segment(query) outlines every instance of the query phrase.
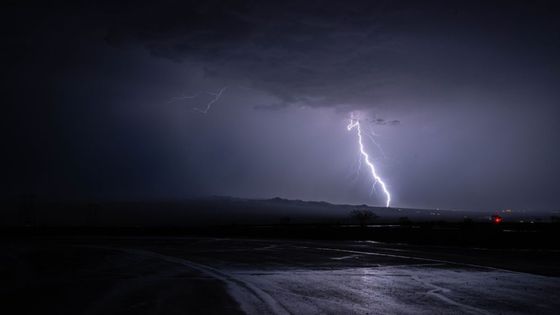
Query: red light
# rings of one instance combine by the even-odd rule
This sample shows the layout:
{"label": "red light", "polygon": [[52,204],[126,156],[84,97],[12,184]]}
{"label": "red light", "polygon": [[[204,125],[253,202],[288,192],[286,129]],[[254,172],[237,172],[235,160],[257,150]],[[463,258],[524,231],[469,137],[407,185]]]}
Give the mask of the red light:
{"label": "red light", "polygon": [[495,224],[500,224],[503,220],[503,218],[497,215],[493,215],[492,218],[492,222]]}

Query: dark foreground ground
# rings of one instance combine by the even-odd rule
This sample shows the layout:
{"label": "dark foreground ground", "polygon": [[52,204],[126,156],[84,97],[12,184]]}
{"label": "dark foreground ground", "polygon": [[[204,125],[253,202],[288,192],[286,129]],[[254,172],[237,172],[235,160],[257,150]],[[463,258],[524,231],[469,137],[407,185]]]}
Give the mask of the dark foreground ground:
{"label": "dark foreground ground", "polygon": [[5,238],[1,241],[0,263],[1,305],[10,314],[332,314],[558,314],[560,307],[560,252],[555,249],[500,249],[379,243],[374,241],[278,239],[274,240],[200,237],[52,236]]}

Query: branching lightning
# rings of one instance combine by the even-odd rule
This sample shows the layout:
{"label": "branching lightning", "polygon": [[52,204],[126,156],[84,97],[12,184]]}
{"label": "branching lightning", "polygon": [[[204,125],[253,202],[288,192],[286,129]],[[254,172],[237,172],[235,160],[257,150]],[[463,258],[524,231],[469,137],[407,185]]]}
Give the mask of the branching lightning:
{"label": "branching lightning", "polygon": [[215,92],[200,92],[193,95],[188,96],[174,97],[170,102],[185,100],[190,99],[195,99],[204,94],[205,94],[213,96],[213,97],[207,104],[204,108],[202,108],[194,107],[193,110],[203,114],[207,114],[211,108],[213,104],[217,102],[221,97],[224,92],[227,88],[227,86],[222,88]]}
{"label": "branching lightning", "polygon": [[204,114],[207,114],[213,104],[217,102],[220,98],[227,87],[223,87],[215,93],[210,95],[214,95],[214,98],[207,103],[207,106],[203,109],[198,108],[194,108],[194,110]]}
{"label": "branching lightning", "polygon": [[377,137],[378,135],[372,131],[368,133],[366,133],[366,134],[374,145],[377,147],[378,151],[382,154],[385,159],[387,158],[387,155],[386,155],[384,150],[383,149],[375,139],[376,135]]}
{"label": "branching lightning", "polygon": [[381,187],[383,191],[386,196],[386,207],[389,207],[391,202],[391,196],[387,188],[385,183],[382,179],[377,173],[374,165],[370,162],[369,155],[365,150],[363,143],[362,132],[359,120],[351,116],[350,122],[347,126],[348,131],[355,129],[357,130],[358,140],[361,155],[363,156],[365,162],[368,166],[371,172],[371,174],[374,180],[373,187],[378,183]]}

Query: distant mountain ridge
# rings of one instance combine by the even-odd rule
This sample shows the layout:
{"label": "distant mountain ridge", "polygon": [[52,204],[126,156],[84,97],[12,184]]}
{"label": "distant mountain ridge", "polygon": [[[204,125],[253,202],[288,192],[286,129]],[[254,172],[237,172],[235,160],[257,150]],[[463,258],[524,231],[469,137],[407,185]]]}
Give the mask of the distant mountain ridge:
{"label": "distant mountain ridge", "polygon": [[502,214],[506,220],[548,220],[553,212],[547,213],[488,211],[477,211],[399,208],[388,208],[363,205],[334,204],[322,201],[291,200],[277,197],[268,199],[253,199],[223,196],[211,196],[203,198],[195,198],[173,201],[117,201],[95,202],[14,201],[3,204],[3,218],[0,225],[34,225],[57,226],[61,225],[82,226],[184,226],[246,224],[310,223],[345,224],[353,221],[349,214],[354,210],[362,210],[374,212],[377,217],[376,221],[381,223],[394,222],[404,219],[415,221],[462,221],[466,219],[477,221],[488,220],[492,214]]}

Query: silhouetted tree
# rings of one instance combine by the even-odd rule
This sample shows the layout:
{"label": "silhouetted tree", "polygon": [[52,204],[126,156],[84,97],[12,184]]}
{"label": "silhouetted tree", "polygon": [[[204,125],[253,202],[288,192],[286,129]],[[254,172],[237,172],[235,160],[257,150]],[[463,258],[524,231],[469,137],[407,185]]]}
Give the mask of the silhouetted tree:
{"label": "silhouetted tree", "polygon": [[366,227],[368,223],[377,219],[379,217],[375,213],[369,210],[361,210],[358,209],[351,211],[350,216],[353,219],[357,221],[361,228],[365,228]]}

